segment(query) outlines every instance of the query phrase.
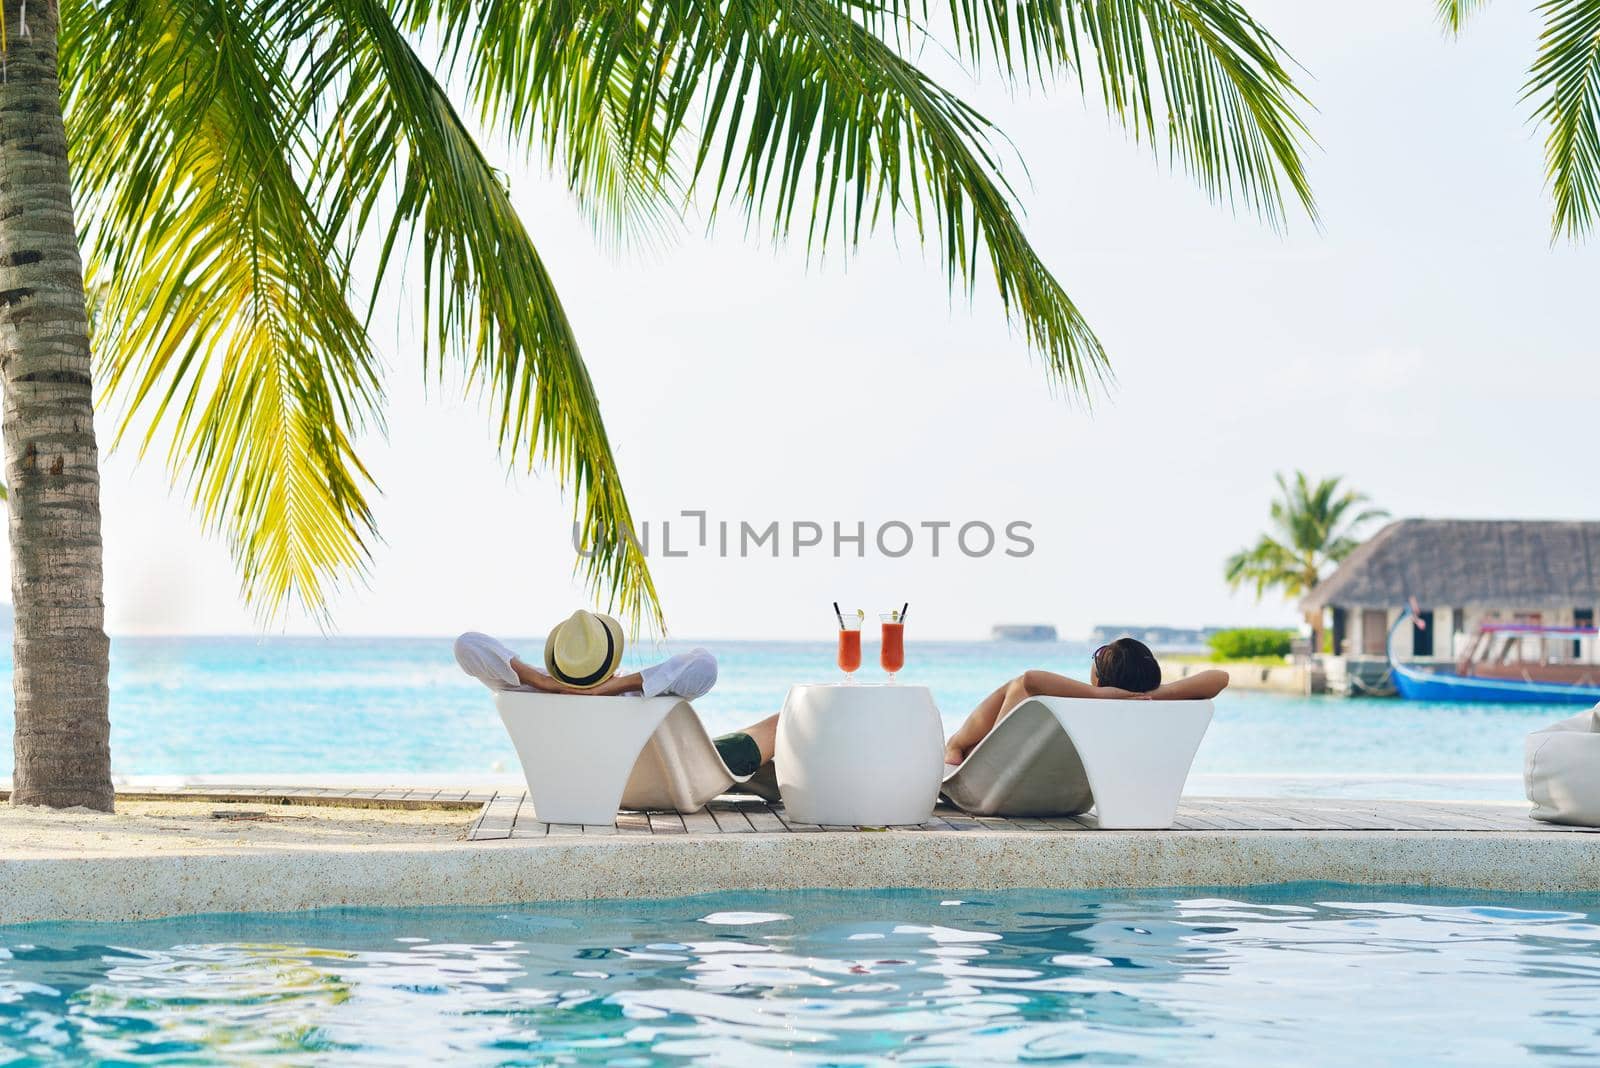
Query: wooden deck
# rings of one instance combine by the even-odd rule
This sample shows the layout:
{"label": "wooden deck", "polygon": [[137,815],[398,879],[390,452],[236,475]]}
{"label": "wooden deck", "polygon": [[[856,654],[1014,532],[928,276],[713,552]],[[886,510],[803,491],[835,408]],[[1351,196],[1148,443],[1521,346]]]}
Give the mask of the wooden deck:
{"label": "wooden deck", "polygon": [[[288,787],[265,784],[230,785],[118,792],[118,801],[195,801],[238,804],[427,809],[462,812],[466,840],[485,842],[576,836],[638,836],[863,832],[1086,833],[1098,830],[1094,815],[1049,818],[973,817],[942,803],[928,822],[912,827],[887,828],[806,824],[789,818],[783,806],[743,796],[722,796],[697,813],[622,811],[613,826],[548,823],[536,819],[525,791],[493,789],[468,785],[355,789],[340,787]],[[1362,800],[1302,798],[1196,798],[1184,798],[1171,831],[1135,833],[1232,832],[1385,832],[1588,833],[1598,829],[1549,824],[1530,819],[1526,802]],[[0,802],[9,794],[0,789]]]}
{"label": "wooden deck", "polygon": [[[789,818],[782,805],[744,798],[722,797],[697,813],[623,811],[614,825],[555,824],[537,820],[524,792],[506,792],[489,799],[467,833],[472,841],[541,839],[556,836],[635,836],[768,833],[777,834],[876,831],[894,833],[945,831],[988,833],[1042,832],[1071,834],[1098,831],[1094,815],[1048,818],[972,817],[942,803],[930,821],[913,827],[883,828],[805,824]],[[1523,833],[1536,832],[1587,832],[1588,828],[1565,827],[1531,820],[1523,803],[1246,798],[1185,798],[1172,831],[1136,833],[1296,831],[1311,832],[1387,831]]]}

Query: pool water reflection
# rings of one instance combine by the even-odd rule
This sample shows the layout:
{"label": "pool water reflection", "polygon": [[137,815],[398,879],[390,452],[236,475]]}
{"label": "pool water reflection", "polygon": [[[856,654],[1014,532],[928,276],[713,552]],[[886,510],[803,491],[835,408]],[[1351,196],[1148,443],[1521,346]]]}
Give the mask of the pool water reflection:
{"label": "pool water reflection", "polygon": [[674,900],[406,910],[334,910],[287,916],[210,917],[115,925],[28,925],[0,929],[0,1063],[14,1064],[147,1063],[573,1063],[848,1064],[1173,1063],[1564,1064],[1600,1057],[1600,899],[1305,885],[1230,891],[799,892],[712,895]]}

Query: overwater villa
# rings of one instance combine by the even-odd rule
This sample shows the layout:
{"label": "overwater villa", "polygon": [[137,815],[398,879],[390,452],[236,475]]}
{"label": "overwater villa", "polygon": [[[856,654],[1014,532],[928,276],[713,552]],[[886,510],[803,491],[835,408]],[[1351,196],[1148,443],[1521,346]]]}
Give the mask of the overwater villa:
{"label": "overwater villa", "polygon": [[[1381,686],[1387,670],[1387,643],[1392,629],[1396,656],[1408,662],[1445,666],[1467,654],[1483,625],[1519,623],[1547,627],[1593,628],[1600,599],[1600,521],[1406,519],[1390,523],[1359,548],[1300,603],[1307,616],[1319,618],[1332,656],[1326,657],[1330,688],[1359,692]],[[1419,626],[1394,627],[1401,615],[1414,602]]]}

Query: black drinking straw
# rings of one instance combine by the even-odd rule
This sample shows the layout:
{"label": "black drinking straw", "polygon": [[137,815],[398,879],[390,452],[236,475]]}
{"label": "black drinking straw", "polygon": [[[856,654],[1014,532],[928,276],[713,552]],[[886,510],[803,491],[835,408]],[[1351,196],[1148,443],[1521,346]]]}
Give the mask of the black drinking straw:
{"label": "black drinking straw", "polygon": [[909,602],[904,602],[900,615],[900,621],[903,625],[907,612]]}
{"label": "black drinking straw", "polygon": [[833,604],[839,624],[840,629],[843,630],[844,626],[842,614],[836,601]]}

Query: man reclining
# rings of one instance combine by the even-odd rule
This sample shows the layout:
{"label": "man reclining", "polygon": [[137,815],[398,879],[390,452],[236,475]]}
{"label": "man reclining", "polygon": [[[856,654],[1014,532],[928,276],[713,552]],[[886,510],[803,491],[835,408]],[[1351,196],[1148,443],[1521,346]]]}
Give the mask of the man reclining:
{"label": "man reclining", "polygon": [[[493,690],[524,690],[581,696],[674,695],[691,701],[710,691],[717,680],[717,661],[708,650],[698,647],[632,673],[618,674],[625,640],[620,623],[610,616],[580,610],[551,629],[545,645],[543,670],[530,664],[498,640],[477,631],[461,634],[454,643],[455,658],[463,670]],[[738,776],[749,776],[773,758],[778,716],[772,715],[739,731],[714,738],[714,743],[729,771]]]}

